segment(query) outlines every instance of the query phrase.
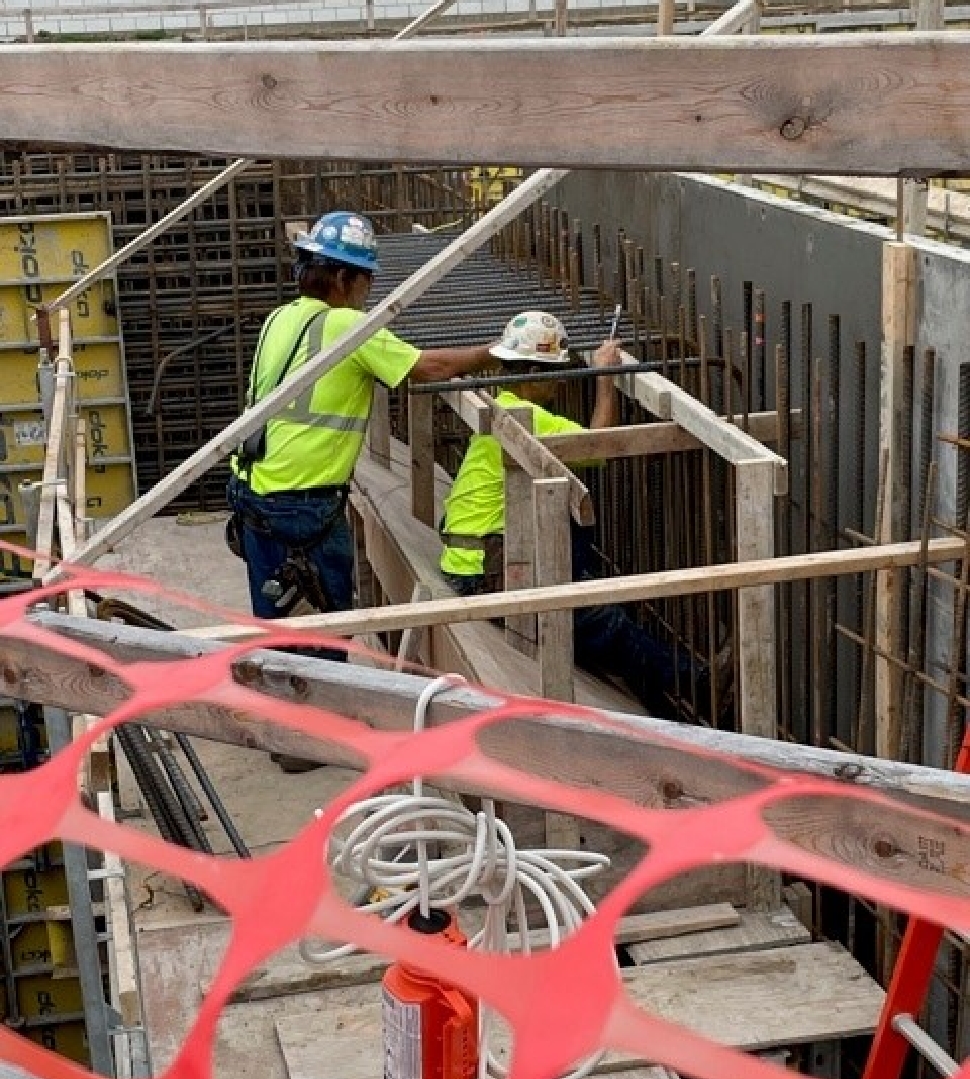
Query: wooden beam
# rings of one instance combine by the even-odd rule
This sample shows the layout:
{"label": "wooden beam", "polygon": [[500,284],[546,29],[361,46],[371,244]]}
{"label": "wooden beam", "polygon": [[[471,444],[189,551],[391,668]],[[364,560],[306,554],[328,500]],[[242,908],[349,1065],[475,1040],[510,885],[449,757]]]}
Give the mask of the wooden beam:
{"label": "wooden beam", "polygon": [[[536,481],[532,484],[534,535],[542,540],[536,543],[536,565],[535,582],[539,587],[565,584],[572,581],[570,524],[567,481],[563,477]],[[573,671],[573,642],[572,613],[568,611],[544,612],[538,616],[537,638],[541,680],[540,691],[543,697],[570,702],[574,700]]]}
{"label": "wooden beam", "polygon": [[408,434],[410,457],[411,506],[413,517],[432,528],[436,527],[435,514],[434,479],[434,396],[429,394],[425,395],[412,394],[407,397],[408,407]]}
{"label": "wooden beam", "polygon": [[970,33],[946,31],[926,34],[863,34],[654,40],[565,38],[550,40],[453,40],[406,43],[306,42],[227,44],[7,45],[0,47],[0,141],[33,140],[147,150],[283,157],[312,157],[466,164],[507,160],[523,166],[617,167],[748,172],[898,174],[903,171],[970,172]]}
{"label": "wooden beam", "polygon": [[438,396],[463,420],[473,433],[480,434],[491,434],[491,411],[483,398],[472,390],[459,391],[445,391]]}
{"label": "wooden beam", "polygon": [[[533,410],[525,405],[503,412],[503,418],[509,422],[503,442],[503,489],[505,526],[503,548],[504,590],[519,590],[531,588],[535,584],[536,534],[533,513],[533,481],[531,476],[504,447],[507,442],[519,447],[520,455],[523,447],[528,445],[523,435],[532,440]],[[521,611],[507,615],[505,622],[506,640],[512,647],[535,659],[537,647],[537,620],[533,612]]]}
{"label": "wooden beam", "polygon": [[[906,519],[908,463],[902,459],[903,431],[910,419],[905,413],[905,351],[915,340],[916,250],[904,244],[888,243],[883,247],[882,336],[880,383],[880,457],[886,461],[885,507],[878,541],[885,543],[910,535],[910,522]],[[902,594],[906,580],[905,573],[896,568],[877,573],[876,590],[876,641],[875,676],[876,754],[881,756],[897,758],[902,748],[902,671],[888,658],[900,655],[903,637],[903,609]]]}
{"label": "wooden beam", "polygon": [[[275,628],[314,629],[335,635],[350,636],[358,633],[400,630],[411,626],[486,620],[528,610],[536,613],[616,602],[622,603],[692,595],[836,575],[849,575],[916,564],[922,558],[920,541],[780,557],[741,563],[730,563],[584,581],[566,585],[487,595],[430,601],[419,606],[381,607],[276,620]],[[234,641],[258,638],[267,631],[257,625],[227,624],[186,630],[188,637]],[[965,553],[964,541],[952,538],[930,540],[926,555],[929,564],[955,561]]]}
{"label": "wooden beam", "polygon": [[304,363],[275,390],[184,461],[149,492],[135,501],[76,551],[74,562],[89,565],[145,521],[151,518],[214,464],[235,450],[242,441],[314,384],[324,374],[391,320],[529,205],[557,183],[564,174],[554,170],[543,170],[527,179],[505,199],[393,291],[350,331]]}
{"label": "wooden beam", "polygon": [[[72,411],[73,385],[74,376],[71,360],[71,342],[69,312],[64,310],[60,319],[59,352],[56,369],[54,399],[47,436],[42,474],[36,544],[37,555],[33,568],[33,580],[40,581],[49,570],[55,546],[58,497],[62,487],[66,488],[65,452],[67,448],[69,418]],[[73,455],[73,444],[70,448]]]}
{"label": "wooden beam", "polygon": [[101,280],[164,232],[224,186],[252,162],[239,160],[232,163],[165,216],[141,233],[137,237],[87,273],[58,296],[48,307],[52,311],[65,308],[79,295],[96,282]]}
{"label": "wooden beam", "polygon": [[[787,461],[766,447],[749,433],[720,417],[690,394],[658,373],[648,372],[625,376],[615,376],[619,389],[640,403],[659,418],[674,421],[733,465],[752,460],[763,459],[772,461],[774,468],[774,492],[779,495],[787,493],[788,487]],[[626,360],[634,362],[632,357],[624,354]]]}
{"label": "wooden beam", "polygon": [[[778,721],[778,706],[775,671],[775,595],[771,584],[738,590],[738,639],[735,646],[740,662],[740,720],[743,733],[768,738],[775,738]],[[739,463],[736,467],[736,507],[737,556],[739,560],[770,559],[774,556],[774,467],[772,461],[763,459]],[[748,867],[747,886],[749,905],[763,911],[777,908],[781,901],[780,874],[756,867]]]}
{"label": "wooden beam", "polygon": [[596,519],[587,487],[509,412],[500,406],[493,398],[486,396],[485,399],[492,413],[492,434],[500,443],[506,454],[533,479],[560,477],[568,481],[571,516],[581,525],[592,525]]}
{"label": "wooden beam", "polygon": [[[736,767],[733,761],[748,760],[809,774],[829,776],[896,794],[897,807],[849,806],[839,799],[794,800],[765,809],[763,817],[777,835],[799,847],[849,865],[870,869],[883,879],[970,897],[970,883],[963,869],[970,861],[970,833],[953,826],[952,818],[970,822],[970,776],[640,717],[606,713],[617,725],[608,729],[556,717],[552,703],[536,701],[535,716],[496,724],[478,736],[481,747],[494,759],[518,768],[525,760],[537,774],[582,788],[606,788],[646,806],[674,808],[710,803],[758,790],[765,780]],[[429,682],[424,678],[275,652],[256,651],[234,663],[234,679],[261,693],[309,707],[338,712],[383,730],[411,730],[415,701]],[[62,700],[92,712],[107,713],[129,693],[122,681],[91,664],[17,638],[0,636],[5,690],[23,698],[45,702]],[[354,754],[339,745],[260,721],[251,711],[234,712],[214,704],[192,701],[143,716],[142,723],[240,745],[360,766]],[[33,616],[35,624],[66,633],[119,659],[158,662],[211,652],[220,646],[172,634],[44,613]],[[498,699],[474,688],[460,687],[437,696],[429,713],[432,727],[496,705]],[[944,842],[949,856],[943,869],[926,863],[922,848],[927,842]],[[734,759],[685,753],[679,747],[716,750]],[[914,817],[906,804],[935,812]],[[477,788],[474,793],[503,795],[503,791]],[[657,743],[642,739],[651,734],[663,736]]]}
{"label": "wooden beam", "polygon": [[[659,422],[582,431],[543,437],[540,442],[564,463],[583,462],[690,451],[705,448],[707,444],[673,421]],[[749,434],[760,442],[774,442],[777,437],[777,412],[772,411],[749,414]],[[797,437],[800,432],[801,410],[792,410],[792,436]]]}

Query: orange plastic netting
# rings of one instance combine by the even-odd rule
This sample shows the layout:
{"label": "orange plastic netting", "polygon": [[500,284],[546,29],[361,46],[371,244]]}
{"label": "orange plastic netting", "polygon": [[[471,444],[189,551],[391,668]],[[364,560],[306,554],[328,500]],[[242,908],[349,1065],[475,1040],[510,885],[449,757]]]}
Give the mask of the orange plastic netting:
{"label": "orange plastic netting", "polygon": [[[257,965],[286,945],[307,936],[346,943],[419,965],[486,1001],[504,1016],[514,1032],[513,1079],[545,1079],[562,1073],[599,1048],[617,1049],[699,1079],[779,1079],[791,1072],[716,1044],[641,1009],[626,994],[614,962],[614,933],[618,920],[647,890],[699,866],[745,862],[777,867],[951,927],[970,928],[970,901],[962,897],[964,863],[944,866],[936,890],[901,884],[878,872],[878,858],[865,859],[867,872],[852,863],[855,821],[879,816],[916,840],[924,823],[940,819],[857,786],[781,772],[723,757],[716,761],[732,793],[717,803],[670,811],[640,806],[606,790],[571,787],[497,762],[480,747],[483,731],[542,713],[577,718],[641,742],[645,755],[653,746],[708,765],[713,755],[621,726],[583,709],[511,698],[495,709],[418,734],[378,731],[334,712],[272,698],[234,679],[231,666],[255,647],[249,643],[190,658],[125,663],[28,620],[27,607],[68,587],[169,594],[153,584],[118,574],[76,569],[65,583],[0,601],[0,659],[16,683],[16,662],[3,655],[13,645],[74,658],[119,678],[131,697],[77,741],[30,773],[0,775],[0,860],[5,865],[56,837],[152,866],[192,883],[232,916],[229,948],[192,1028],[167,1074],[201,1079],[210,1075],[217,1020],[232,991]],[[600,903],[596,914],[558,950],[521,957],[465,952],[357,912],[340,897],[321,855],[335,822],[348,805],[421,773],[488,787],[499,796],[589,818],[642,841],[648,853]],[[80,802],[77,776],[86,753],[105,729],[187,702],[209,703],[324,738],[358,754],[369,765],[358,781],[281,849],[249,862],[196,854],[99,817]],[[85,1070],[0,1025],[0,1058],[49,1079],[85,1076]],[[278,633],[269,625],[259,647],[328,642],[324,638]],[[964,849],[970,827],[948,820],[952,852]],[[832,819],[842,822],[844,838],[826,841]],[[802,826],[781,836],[778,823],[794,816]]]}

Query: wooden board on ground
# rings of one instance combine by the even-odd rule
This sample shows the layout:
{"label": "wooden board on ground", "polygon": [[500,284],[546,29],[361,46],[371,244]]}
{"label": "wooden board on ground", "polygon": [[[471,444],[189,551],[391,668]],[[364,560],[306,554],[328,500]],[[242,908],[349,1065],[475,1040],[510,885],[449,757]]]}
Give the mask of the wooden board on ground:
{"label": "wooden board on ground", "polygon": [[738,923],[732,926],[715,928],[659,941],[636,942],[628,945],[628,953],[639,965],[671,960],[678,957],[689,958],[785,947],[810,942],[811,934],[787,907],[783,906],[775,911],[768,912],[743,909],[740,913]]}
{"label": "wooden board on ground", "polygon": [[[320,967],[310,967],[301,959],[295,945],[283,951],[244,980],[231,997],[233,1002],[262,999],[329,988],[364,984],[378,980],[389,963],[384,957],[368,954],[349,956]],[[709,932],[742,925],[742,916],[731,904],[719,903],[698,907],[636,915],[621,920],[615,938],[617,943],[632,946],[644,942],[654,942],[661,953],[665,945],[678,938],[688,941],[706,937]],[[548,931],[532,930],[529,939],[534,950],[549,947]],[[462,917],[462,926],[466,934],[475,929]],[[515,946],[517,934],[511,934],[511,947]]]}
{"label": "wooden board on ground", "polygon": [[[623,970],[622,981],[635,1004],[723,1044],[754,1051],[780,1046],[845,1038],[872,1032],[877,1022],[885,993],[838,943],[814,943],[763,952],[668,962]],[[381,1047],[381,1012],[378,986],[372,987],[372,1001],[349,1008],[328,1008],[312,1015],[288,1016],[277,1020],[276,1028],[291,1079],[324,1079],[324,1073],[346,1079],[373,1079]],[[615,1071],[648,1063],[629,1054],[609,1053],[597,1070]],[[499,1056],[507,1056],[507,1043],[499,1049]]]}
{"label": "wooden board on ground", "polygon": [[192,1025],[202,1001],[201,976],[205,970],[213,970],[221,960],[229,938],[230,920],[219,917],[206,920],[200,918],[169,924],[142,926],[136,931],[145,1025],[148,1034],[154,1071],[159,1075],[171,1063]]}

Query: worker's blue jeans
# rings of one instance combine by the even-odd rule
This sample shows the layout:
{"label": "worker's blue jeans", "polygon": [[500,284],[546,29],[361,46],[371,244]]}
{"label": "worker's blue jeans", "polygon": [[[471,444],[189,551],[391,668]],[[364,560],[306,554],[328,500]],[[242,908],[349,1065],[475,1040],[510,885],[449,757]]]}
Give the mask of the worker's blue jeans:
{"label": "worker's blue jeans", "polygon": [[[672,648],[635,622],[619,604],[574,609],[573,613],[574,659],[579,666],[595,674],[604,674],[622,679],[651,715],[668,718],[679,718],[667,695],[675,692],[679,670],[681,693],[686,693],[690,684],[690,656],[684,648],[676,656]],[[592,554],[588,531],[574,526],[572,536],[573,579],[578,580],[592,579]],[[446,580],[459,595],[468,596],[488,592],[487,574],[469,576],[444,574]],[[707,695],[707,672],[702,670],[699,675],[698,697],[703,703]]]}
{"label": "worker's blue jeans", "polygon": [[230,506],[242,519],[242,550],[247,567],[252,609],[257,617],[272,619],[284,615],[262,591],[266,582],[275,575],[287,557],[288,546],[303,545],[326,530],[324,538],[306,552],[317,570],[333,611],[352,608],[354,550],[348,522],[343,511],[343,499],[337,491],[332,494],[284,492],[268,496],[259,496],[235,476],[229,482],[227,493]]}

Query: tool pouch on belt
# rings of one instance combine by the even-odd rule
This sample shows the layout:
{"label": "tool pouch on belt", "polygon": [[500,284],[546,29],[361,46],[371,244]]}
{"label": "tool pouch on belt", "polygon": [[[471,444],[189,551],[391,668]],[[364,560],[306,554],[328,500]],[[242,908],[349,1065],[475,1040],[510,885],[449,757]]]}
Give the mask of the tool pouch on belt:
{"label": "tool pouch on belt", "polygon": [[237,455],[243,467],[247,467],[264,459],[266,451],[267,433],[267,426],[263,425],[244,440],[240,445],[237,451]]}
{"label": "tool pouch on belt", "polygon": [[236,557],[244,558],[242,543],[242,537],[243,523],[240,515],[236,512],[232,512],[226,523],[225,530],[225,540],[228,548]]}

